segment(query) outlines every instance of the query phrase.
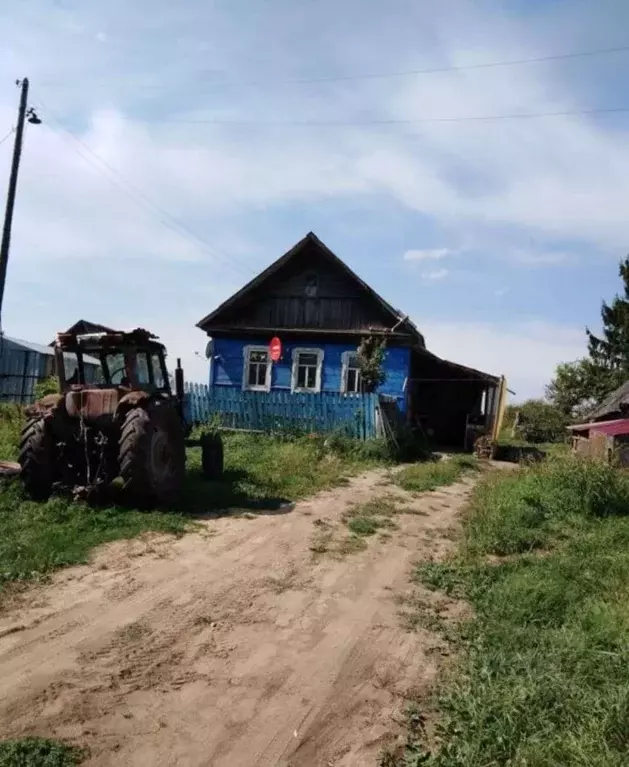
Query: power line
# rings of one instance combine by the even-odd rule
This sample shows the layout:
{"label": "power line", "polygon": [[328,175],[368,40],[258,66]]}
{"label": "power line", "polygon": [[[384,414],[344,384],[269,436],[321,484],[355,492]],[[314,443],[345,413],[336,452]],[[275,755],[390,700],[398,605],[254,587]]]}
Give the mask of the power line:
{"label": "power line", "polygon": [[15,128],[12,127],[10,131],[0,140],[0,145],[1,145],[15,132]]}
{"label": "power line", "polygon": [[504,67],[560,60],[566,60],[629,51],[629,46],[621,46],[610,48],[526,58],[488,62],[464,65],[456,65],[409,70],[393,71],[381,73],[354,74],[335,76],[326,76],[315,78],[307,78],[281,81],[287,83],[315,83],[394,78],[453,72],[467,70],[474,70]]}
{"label": "power line", "polygon": [[[141,189],[126,179],[117,169],[113,167],[80,138],[63,126],[44,104],[39,100],[40,105],[46,113],[61,129],[63,133],[55,131],[60,137],[74,140],[78,146],[70,144],[75,152],[88,164],[94,169],[100,173],[137,203],[157,215],[158,220],[165,226],[202,249],[216,260],[250,278],[252,272],[251,268],[234,258],[221,253],[210,245],[186,225],[148,197]],[[86,150],[100,165],[96,165],[80,148]]]}
{"label": "power line", "polygon": [[617,114],[629,112],[629,107],[612,107],[610,108],[599,108],[528,113],[448,117],[408,118],[394,119],[324,120],[280,120],[276,121],[254,120],[237,120],[217,118],[183,119],[176,118],[157,121],[161,123],[237,126],[276,127],[330,127],[391,125],[445,123],[486,122],[557,117],[606,114]]}
{"label": "power line", "polygon": [[[248,80],[229,79],[214,82],[215,85],[234,85],[257,86],[268,84],[310,84],[411,77],[452,72],[498,68],[555,61],[568,60],[621,53],[629,51],[629,45],[606,48],[522,58],[516,59],[492,61],[473,64],[454,65],[382,72],[316,76],[307,78],[266,79]],[[128,86],[134,88],[151,89],[167,88],[171,86],[163,83],[145,83]],[[55,83],[43,82],[46,87],[55,87]],[[210,74],[211,70],[195,74]]]}

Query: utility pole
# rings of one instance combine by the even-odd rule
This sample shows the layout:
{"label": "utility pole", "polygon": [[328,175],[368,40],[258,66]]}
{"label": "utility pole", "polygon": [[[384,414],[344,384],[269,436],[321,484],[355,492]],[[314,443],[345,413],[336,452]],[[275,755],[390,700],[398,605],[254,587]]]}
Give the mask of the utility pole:
{"label": "utility pole", "polygon": [[16,82],[21,88],[21,93],[15,137],[13,155],[8,188],[7,198],[0,250],[0,335],[2,326],[1,319],[8,260],[10,247],[11,233],[19,166],[21,156],[25,123],[27,116],[30,123],[37,124],[41,122],[32,108],[27,110],[27,104],[29,85],[28,77]]}

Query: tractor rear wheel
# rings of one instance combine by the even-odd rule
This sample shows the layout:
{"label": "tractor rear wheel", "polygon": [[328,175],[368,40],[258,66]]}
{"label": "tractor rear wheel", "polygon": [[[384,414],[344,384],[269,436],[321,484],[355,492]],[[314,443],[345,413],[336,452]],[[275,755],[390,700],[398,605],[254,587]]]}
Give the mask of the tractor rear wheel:
{"label": "tractor rear wheel", "polygon": [[185,474],[185,446],[182,425],[176,410],[168,404],[153,403],[146,408],[140,407],[133,408],[127,413],[121,429],[119,444],[119,464],[125,490],[137,505],[143,508],[149,508],[158,505],[171,505],[177,500],[181,492]]}
{"label": "tractor rear wheel", "polygon": [[208,434],[202,436],[201,440],[202,460],[202,472],[205,479],[212,480],[218,479],[222,475],[224,466],[224,457],[223,442],[220,434]]}
{"label": "tractor rear wheel", "polygon": [[21,477],[26,494],[34,500],[43,501],[48,499],[51,494],[55,471],[54,446],[49,424],[42,416],[27,419],[22,431],[20,445],[19,462],[21,469]]}

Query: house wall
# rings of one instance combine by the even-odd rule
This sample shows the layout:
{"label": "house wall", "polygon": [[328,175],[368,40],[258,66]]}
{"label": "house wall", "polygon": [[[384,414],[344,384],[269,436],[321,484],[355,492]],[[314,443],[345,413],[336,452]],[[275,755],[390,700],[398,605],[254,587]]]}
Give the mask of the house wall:
{"label": "house wall", "polygon": [[[323,342],[319,343],[311,337],[305,340],[293,341],[284,345],[282,360],[272,365],[271,378],[271,391],[291,391],[292,353],[294,348],[311,348],[322,349],[324,353],[322,372],[321,390],[328,392],[341,392],[342,360],[343,352],[356,351],[356,344]],[[214,358],[211,362],[209,382],[210,386],[224,386],[242,389],[244,350],[247,345],[260,345],[259,341],[244,338],[236,339],[215,338],[214,343]],[[405,382],[409,374],[410,352],[408,348],[400,347],[389,347],[385,353],[384,366],[386,377],[384,384],[378,389],[378,393],[396,397],[399,409],[404,413],[406,408]]]}

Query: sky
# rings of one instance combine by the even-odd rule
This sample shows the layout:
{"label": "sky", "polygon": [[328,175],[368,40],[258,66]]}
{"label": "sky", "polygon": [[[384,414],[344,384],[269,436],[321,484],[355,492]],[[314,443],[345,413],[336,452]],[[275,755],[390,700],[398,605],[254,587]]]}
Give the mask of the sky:
{"label": "sky", "polygon": [[[557,364],[585,354],[585,327],[599,328],[601,303],[619,289],[618,264],[629,249],[629,49],[629,14],[626,0],[442,0],[438,3],[366,0],[133,0],[25,0],[3,7],[0,29],[0,141],[14,126],[19,93],[14,80],[30,77],[30,101],[44,122],[26,128],[2,321],[5,334],[44,343],[81,318],[117,327],[145,326],[163,338],[171,357],[181,356],[189,380],[206,381],[205,336],[194,324],[311,230],[380,294],[419,326],[431,352],[507,378],[517,400],[541,395]],[[11,136],[0,145],[0,195],[9,173]]]}

